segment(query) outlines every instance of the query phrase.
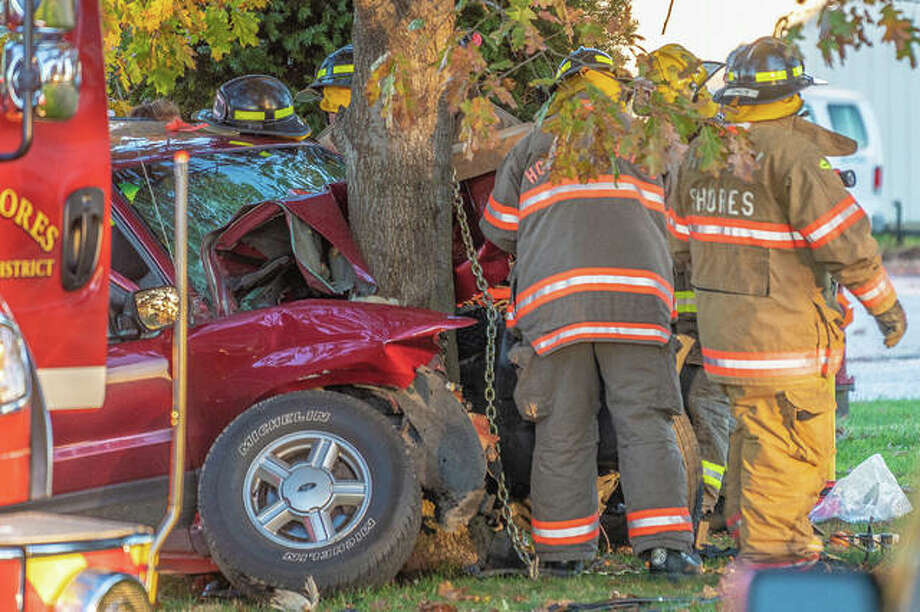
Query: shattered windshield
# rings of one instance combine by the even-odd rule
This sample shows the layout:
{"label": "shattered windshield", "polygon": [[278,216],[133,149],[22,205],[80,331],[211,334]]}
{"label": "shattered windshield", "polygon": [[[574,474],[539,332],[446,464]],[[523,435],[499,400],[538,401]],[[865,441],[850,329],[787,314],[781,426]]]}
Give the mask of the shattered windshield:
{"label": "shattered windshield", "polygon": [[[314,146],[293,146],[284,148],[239,150],[192,156],[189,162],[188,218],[189,260],[189,283],[200,296],[208,296],[206,279],[200,256],[201,243],[206,234],[226,224],[243,205],[274,199],[288,198],[298,193],[321,191],[326,184],[344,180],[345,168],[340,158],[322,148]],[[174,182],[172,159],[145,163],[114,171],[114,184],[171,256],[175,257],[174,240]]]}

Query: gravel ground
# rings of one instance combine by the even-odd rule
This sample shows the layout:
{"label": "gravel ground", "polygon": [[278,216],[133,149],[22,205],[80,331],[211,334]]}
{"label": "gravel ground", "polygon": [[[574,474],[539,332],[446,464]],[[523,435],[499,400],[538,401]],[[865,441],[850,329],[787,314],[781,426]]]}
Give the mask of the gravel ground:
{"label": "gravel ground", "polygon": [[894,349],[887,349],[882,343],[882,337],[872,317],[853,300],[855,314],[854,321],[847,330],[847,365],[849,374],[855,376],[855,389],[851,397],[853,401],[883,399],[920,399],[920,275],[906,276],[893,276],[892,279],[908,318],[908,329],[900,343]]}

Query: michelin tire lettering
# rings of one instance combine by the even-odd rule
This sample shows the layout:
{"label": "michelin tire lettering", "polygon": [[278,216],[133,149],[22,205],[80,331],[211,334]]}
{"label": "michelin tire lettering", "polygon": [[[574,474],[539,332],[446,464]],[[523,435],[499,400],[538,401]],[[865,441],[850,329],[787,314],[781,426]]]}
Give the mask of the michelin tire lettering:
{"label": "michelin tire lettering", "polygon": [[282,560],[287,562],[300,563],[325,561],[338,556],[350,550],[367,538],[376,525],[376,521],[371,516],[356,532],[341,542],[323,550],[307,552],[301,552],[287,551],[282,554]]}
{"label": "michelin tire lettering", "polygon": [[332,412],[317,410],[291,412],[278,416],[264,422],[246,436],[238,448],[238,451],[241,456],[245,456],[257,443],[267,435],[282,427],[296,423],[320,423],[324,424],[330,422]]}

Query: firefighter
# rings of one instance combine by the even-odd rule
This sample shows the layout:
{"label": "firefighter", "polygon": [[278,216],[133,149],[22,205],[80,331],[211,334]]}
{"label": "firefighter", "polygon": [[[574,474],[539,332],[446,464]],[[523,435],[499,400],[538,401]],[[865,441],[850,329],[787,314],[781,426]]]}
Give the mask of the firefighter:
{"label": "firefighter", "polygon": [[[486,238],[517,257],[512,273],[513,307],[508,324],[520,338],[508,353],[519,372],[514,398],[522,417],[536,423],[531,485],[533,539],[540,561],[560,572],[574,571],[595,556],[599,529],[596,487],[598,431],[597,416],[603,391],[615,428],[630,540],[636,554],[648,561],[652,572],[699,573],[701,566],[692,549],[692,523],[686,502],[687,478],[671,421],[682,409],[670,332],[673,292],[671,283],[672,263],[667,246],[663,187],[623,158],[589,183],[550,182],[552,136],[537,127],[514,146],[500,167],[481,225]],[[556,73],[557,91],[549,109],[550,122],[559,104],[576,96],[588,105],[587,88],[592,86],[615,100],[620,96],[612,59],[601,51],[581,47],[563,60]]]}
{"label": "firefighter", "polygon": [[322,96],[319,106],[321,110],[325,112],[329,126],[334,124],[339,112],[349,107],[351,100],[351,89],[354,72],[354,59],[353,44],[348,44],[338,49],[326,57],[317,70],[314,80],[305,91],[320,92]]}
{"label": "firefighter", "polygon": [[[692,422],[699,446],[703,479],[702,524],[708,526],[708,520],[719,498],[728,456],[730,425],[730,403],[720,385],[710,380],[704,373],[696,320],[697,311],[695,295],[689,282],[689,272],[683,265],[675,265],[675,308],[679,317],[675,327],[676,332],[693,339],[694,343],[687,357],[681,374],[682,386],[687,389],[685,406]],[[704,84],[724,65],[720,62],[702,62],[680,44],[668,44],[652,52],[649,57],[647,76],[668,96],[669,92],[680,92],[693,102],[701,116],[712,119],[718,111],[718,106],[713,101]],[[679,169],[675,167],[667,173],[665,184],[669,208],[673,208]],[[698,543],[703,544],[707,527],[703,527]]]}
{"label": "firefighter", "polygon": [[294,112],[293,98],[288,88],[276,78],[265,75],[244,75],[223,83],[217,90],[212,108],[198,111],[194,116],[195,120],[205,122],[215,131],[233,133],[261,135],[301,140],[309,136],[311,131],[308,125]]}
{"label": "firefighter", "polygon": [[849,289],[876,319],[887,347],[895,346],[906,330],[906,317],[882,263],[865,214],[845,188],[825,156],[852,154],[857,147],[852,140],[828,131],[796,115],[804,103],[798,93],[813,83],[796,51],[776,38],[766,37],[738,47],[728,58],[726,84],[714,97],[730,122],[747,125],[757,164],[752,182],[744,181],[727,169],[717,176],[699,171],[695,157],[690,154],[680,176],[675,206],[668,223],[681,242],[675,257],[691,259],[691,281],[695,290],[704,368],[708,376],[722,384],[740,428],[740,445],[730,453],[740,464],[740,499],[725,501],[740,508],[740,558],[745,565],[807,565],[816,562],[823,548],[807,517],[824,484],[827,466],[834,453],[834,378],[844,349],[841,314],[828,305],[822,293],[828,273]]}

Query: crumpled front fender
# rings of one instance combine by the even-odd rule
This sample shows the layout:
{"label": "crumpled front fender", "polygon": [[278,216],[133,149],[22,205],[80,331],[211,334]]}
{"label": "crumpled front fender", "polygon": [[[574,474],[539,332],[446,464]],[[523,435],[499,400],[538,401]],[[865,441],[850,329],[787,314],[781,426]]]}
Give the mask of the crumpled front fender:
{"label": "crumpled front fender", "polygon": [[486,460],[478,434],[470,419],[468,412],[450,389],[444,375],[424,365],[416,370],[416,379],[403,390],[383,389],[375,390],[395,402],[411,424],[413,430],[402,433],[409,447],[422,487],[435,504],[435,513],[438,523],[448,531],[466,524],[477,513],[485,493]]}

